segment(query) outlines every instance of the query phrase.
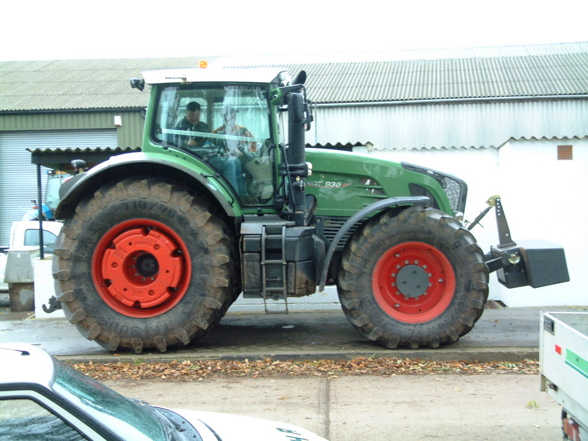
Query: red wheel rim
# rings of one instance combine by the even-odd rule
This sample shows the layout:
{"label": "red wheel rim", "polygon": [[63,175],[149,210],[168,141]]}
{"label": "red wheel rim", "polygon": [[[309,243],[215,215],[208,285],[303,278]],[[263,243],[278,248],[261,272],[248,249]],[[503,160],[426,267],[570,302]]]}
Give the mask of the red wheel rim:
{"label": "red wheel rim", "polygon": [[377,301],[380,306],[389,316],[406,323],[421,323],[429,321],[441,315],[446,309],[453,299],[456,284],[453,267],[445,255],[438,249],[425,243],[419,242],[407,242],[396,246],[387,251],[379,260],[374,271],[372,286]]}
{"label": "red wheel rim", "polygon": [[99,242],[95,250],[92,261],[92,277],[99,294],[104,301],[117,312],[132,317],[147,318],[159,315],[173,308],[185,295],[191,276],[191,265],[188,251],[184,243],[175,232],[160,222],[144,219],[136,219],[121,223],[107,232]]}

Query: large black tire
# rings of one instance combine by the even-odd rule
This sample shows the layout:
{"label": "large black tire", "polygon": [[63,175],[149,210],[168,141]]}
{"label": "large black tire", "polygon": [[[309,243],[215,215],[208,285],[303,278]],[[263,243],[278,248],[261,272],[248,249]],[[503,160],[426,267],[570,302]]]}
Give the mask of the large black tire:
{"label": "large black tire", "polygon": [[221,216],[217,215],[211,204],[192,194],[183,186],[156,179],[131,178],[107,185],[79,204],[74,215],[67,219],[57,241],[53,266],[56,294],[69,321],[75,324],[84,337],[97,342],[111,351],[122,349],[138,352],[153,348],[163,352],[171,345],[186,345],[201,338],[217,324],[240,292],[239,263],[236,239]]}
{"label": "large black tire", "polygon": [[483,312],[488,293],[488,270],[483,260],[483,254],[472,234],[455,219],[438,210],[421,207],[411,207],[400,212],[388,211],[369,221],[351,240],[343,254],[338,280],[339,298],[347,318],[362,335],[389,348],[404,346],[417,349],[420,345],[436,348],[442,344],[454,342],[470,331]]}

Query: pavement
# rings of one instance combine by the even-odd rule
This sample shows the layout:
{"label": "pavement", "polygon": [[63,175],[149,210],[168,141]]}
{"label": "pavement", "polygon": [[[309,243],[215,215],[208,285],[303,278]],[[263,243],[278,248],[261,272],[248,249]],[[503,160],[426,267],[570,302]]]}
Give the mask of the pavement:
{"label": "pavement", "polygon": [[[172,381],[164,379],[105,381],[106,385],[124,395],[167,407],[212,411],[253,416],[296,424],[307,428],[332,441],[381,440],[402,439],[468,441],[472,440],[545,441],[561,438],[561,406],[546,393],[539,390],[539,377],[534,375],[495,375],[420,375],[362,376],[250,378],[233,377],[198,381]],[[163,353],[110,353],[97,344],[83,338],[72,324],[61,318],[34,319],[31,313],[15,313],[0,307],[0,342],[25,342],[39,346],[59,358],[74,362],[120,362],[211,359],[349,359],[362,356],[389,357],[445,361],[458,360],[475,361],[519,361],[525,359],[538,359],[541,310],[559,311],[571,308],[503,308],[491,302],[474,329],[456,343],[433,350],[386,349],[363,338],[349,323],[341,311],[292,312],[287,315],[229,312],[211,333],[192,346]]]}
{"label": "pavement", "polygon": [[154,361],[204,359],[258,359],[262,358],[283,359],[348,359],[363,356],[380,356],[441,361],[459,360],[474,361],[518,361],[526,359],[538,359],[540,314],[542,310],[566,310],[570,308],[505,308],[494,302],[489,302],[489,306],[471,332],[452,345],[443,346],[437,349],[387,349],[365,339],[349,324],[342,311],[337,310],[302,312],[292,312],[286,314],[240,313],[228,312],[215,329],[203,339],[187,347],[170,350],[166,353],[148,352],[139,355],[131,353],[110,353],[96,343],[83,338],[74,326],[62,318],[34,319],[32,313],[10,312],[9,308],[0,308],[0,342],[23,342],[37,345],[59,358],[75,361],[85,361],[104,362],[142,359]]}
{"label": "pavement", "polygon": [[539,380],[537,375],[498,375],[412,375],[316,377],[241,378],[206,379],[201,381],[137,380],[113,380],[104,383],[123,395],[167,407],[219,412],[244,415],[286,422],[304,427],[331,441],[356,441],[360,440],[381,441],[405,440],[442,441],[546,441],[561,440],[561,408],[551,396],[539,390]]}

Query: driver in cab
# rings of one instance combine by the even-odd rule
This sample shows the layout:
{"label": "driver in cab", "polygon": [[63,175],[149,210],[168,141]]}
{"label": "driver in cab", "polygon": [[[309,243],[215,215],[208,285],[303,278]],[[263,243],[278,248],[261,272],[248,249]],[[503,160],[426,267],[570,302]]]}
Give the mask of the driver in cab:
{"label": "driver in cab", "polygon": [[[186,107],[186,115],[174,129],[191,132],[203,132],[210,133],[210,129],[207,124],[200,120],[201,116],[201,107],[198,102],[192,101]],[[187,135],[178,135],[177,145],[183,147],[200,147],[204,145],[207,140],[206,138],[189,134]]]}

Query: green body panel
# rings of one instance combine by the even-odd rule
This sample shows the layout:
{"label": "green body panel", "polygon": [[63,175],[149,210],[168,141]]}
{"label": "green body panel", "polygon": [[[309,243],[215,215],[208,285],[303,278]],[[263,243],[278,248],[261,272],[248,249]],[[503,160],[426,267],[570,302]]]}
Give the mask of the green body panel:
{"label": "green body panel", "polygon": [[[417,184],[427,189],[435,198],[441,210],[453,216],[453,213],[445,193],[436,180],[425,175],[405,170],[399,163],[348,152],[310,148],[306,150],[307,160],[313,167],[312,175],[306,179],[306,193],[316,197],[318,202],[317,216],[350,217],[362,208],[382,199],[393,197],[411,196],[409,184]],[[169,162],[172,167],[190,169],[193,173],[206,176],[211,188],[223,195],[233,208],[237,216],[248,213],[259,212],[255,207],[241,207],[231,187],[223,177],[197,158],[177,149],[163,149],[146,138],[143,152],[145,157],[157,162]],[[269,213],[274,212],[273,208],[266,206],[262,212]]]}
{"label": "green body panel", "polygon": [[[453,216],[453,213],[445,193],[436,180],[423,174],[411,172],[402,168],[401,164],[395,162],[347,152],[311,148],[306,150],[307,160],[313,167],[312,175],[306,179],[306,193],[317,198],[317,216],[350,217],[359,210],[379,200],[394,197],[411,196],[409,184],[417,184],[427,189],[435,198],[441,210]],[[188,168],[195,174],[205,176],[211,189],[223,195],[232,207],[236,216],[249,213],[258,213],[259,209],[252,207],[241,207],[231,187],[223,177],[197,158],[179,150],[171,148],[165,150],[147,139],[143,152],[145,156],[156,162],[169,162],[174,168]],[[267,213],[276,212],[271,206],[265,206],[261,212]]]}
{"label": "green body panel", "polygon": [[315,196],[318,202],[317,216],[335,216],[348,217],[353,215],[360,209],[382,199],[393,197],[411,196],[409,184],[417,184],[427,189],[435,198],[441,210],[451,215],[454,215],[445,193],[436,180],[426,175],[405,170],[399,163],[358,154],[321,149],[306,149],[307,162],[313,163],[312,176],[307,178],[306,192]]}

